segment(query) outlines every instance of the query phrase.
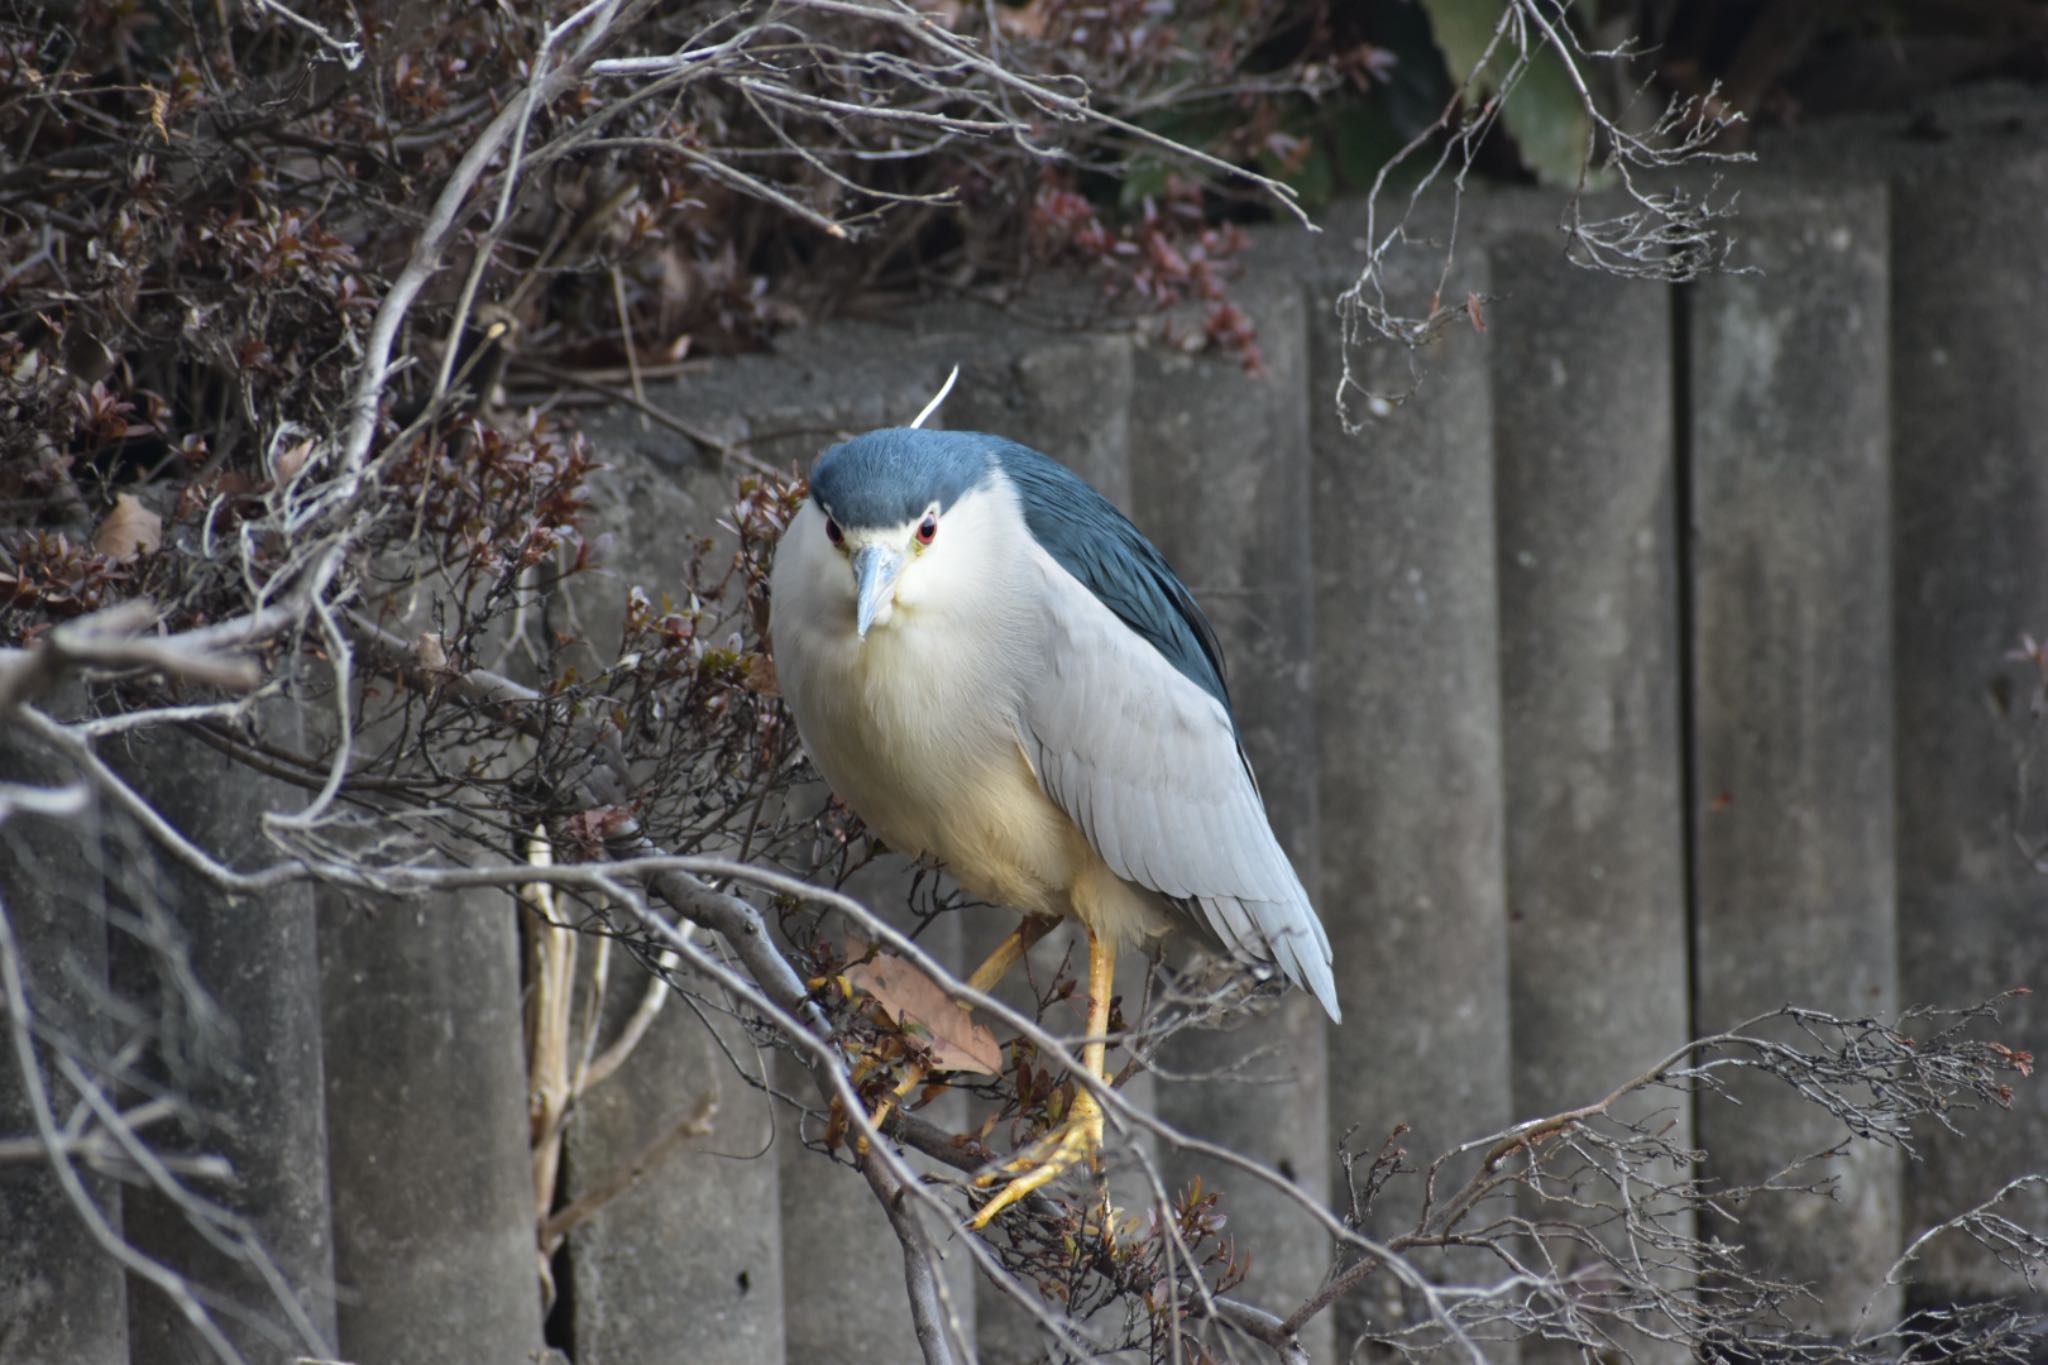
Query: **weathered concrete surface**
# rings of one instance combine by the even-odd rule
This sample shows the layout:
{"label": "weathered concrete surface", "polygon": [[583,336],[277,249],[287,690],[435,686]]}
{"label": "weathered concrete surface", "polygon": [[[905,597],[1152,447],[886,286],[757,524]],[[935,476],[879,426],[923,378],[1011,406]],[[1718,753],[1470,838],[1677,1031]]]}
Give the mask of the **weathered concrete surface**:
{"label": "weathered concrete surface", "polygon": [[[779,1365],[785,1358],[781,1217],[778,1206],[772,1100],[735,1072],[727,1053],[751,1069],[768,1065],[737,1024],[718,1011],[693,1009],[687,999],[672,995],[621,1070],[583,1097],[572,1114],[567,1136],[566,1193],[573,1198],[608,1184],[663,1133],[694,1116],[705,1097],[716,1098],[710,1132],[687,1143],[570,1235],[568,1302],[577,1365],[628,1365],[670,1359],[687,1344],[687,1358],[709,1365]],[[647,974],[615,949],[610,966],[603,1038],[614,1040],[640,1002]],[[720,988],[679,967],[674,974],[691,993],[718,1001]]]}
{"label": "weathered concrete surface", "polygon": [[[1406,353],[1381,342],[1353,355],[1363,383],[1383,396],[1408,394],[1377,413],[1355,392],[1353,406],[1368,423],[1358,436],[1345,433],[1332,406],[1343,361],[1332,308],[1357,271],[1348,233],[1336,227],[1311,292],[1311,420],[1317,719],[1320,748],[1321,909],[1332,940],[1345,1023],[1330,1033],[1330,1131],[1370,1157],[1398,1124],[1413,1125],[1402,1144],[1418,1163],[1507,1125],[1511,1101],[1493,505],[1493,425],[1485,338],[1455,329],[1419,357],[1428,379],[1414,389]],[[1404,1309],[1390,1289],[1338,1305],[1339,1350],[1374,1322],[1399,1321]],[[1378,1234],[1412,1224],[1422,1192],[1412,1180],[1389,1190],[1372,1212],[1368,1227]],[[1423,258],[1391,281],[1403,300],[1431,297],[1436,270]],[[1487,288],[1484,255],[1463,249],[1450,297]],[[1494,1266],[1459,1260],[1452,1273],[1492,1276]]]}
{"label": "weathered concrete surface", "polygon": [[[1292,271],[1282,268],[1243,282],[1234,292],[1258,326],[1268,374],[1248,376],[1234,359],[1153,348],[1138,352],[1130,427],[1132,513],[1192,589],[1222,640],[1234,710],[1275,831],[1309,886],[1316,866],[1317,770],[1310,544],[1307,336],[1304,294]],[[1292,989],[1278,1003],[1225,1029],[1183,1032],[1162,1059],[1169,1074],[1187,1078],[1158,1084],[1158,1113],[1175,1126],[1262,1162],[1320,1202],[1330,1185],[1324,1012],[1308,993]],[[1287,1192],[1171,1148],[1161,1156],[1176,1191],[1196,1178],[1221,1193],[1232,1239],[1252,1260],[1252,1275],[1237,1296],[1284,1316],[1317,1289],[1330,1263],[1328,1238]],[[1327,1315],[1311,1322],[1303,1343],[1317,1360],[1329,1355],[1335,1342]]]}
{"label": "weathered concrete surface", "polygon": [[952,430],[979,430],[1022,442],[1058,459],[1120,507],[1131,509],[1134,474],[1128,452],[1134,416],[1130,403],[1134,380],[1133,348],[1126,337],[1112,335],[1048,336],[1027,332],[999,350],[971,334],[937,334],[928,343],[939,359],[958,353],[962,367],[961,379],[934,422]]}
{"label": "weathered concrete surface", "polygon": [[400,901],[322,892],[319,925],[329,1134],[342,1357],[388,1365],[434,1365],[453,1360],[528,1361],[541,1347],[536,1219],[527,1135],[526,1071],[522,1049],[517,927],[513,899],[500,891]]}
{"label": "weathered concrete surface", "polygon": [[[751,458],[806,473],[817,455],[834,442],[876,428],[907,424],[939,389],[952,363],[963,363],[963,387],[970,372],[948,332],[934,342],[930,317],[908,312],[886,321],[844,321],[793,333],[781,340],[775,352],[735,357],[648,388],[648,400],[679,415],[717,439],[737,443]],[[642,432],[633,413],[619,413],[603,421],[607,449],[630,448],[663,466],[686,474],[715,458],[715,452],[696,449],[691,441],[658,427]],[[984,355],[1008,354],[979,336],[970,342]]]}
{"label": "weathered concrete surface", "polygon": [[[1528,1119],[1587,1104],[1686,1042],[1689,1018],[1669,290],[1590,274],[1563,261],[1555,232],[1488,235],[1496,302],[1491,308],[1506,858],[1514,1118]],[[1663,1092],[1618,1107],[1617,1119],[1690,1130],[1690,1105]],[[1523,1198],[1522,1212],[1531,1219],[1606,1222],[1604,1214],[1575,1213],[1566,1201]],[[1614,1188],[1587,1180],[1569,1196],[1613,1209],[1620,1201]],[[1530,1341],[1525,1359],[1579,1359],[1578,1349]],[[1684,1358],[1685,1352],[1636,1338],[1629,1345],[1642,1359]],[[1626,1245],[1619,1228],[1609,1228],[1616,1252]]]}
{"label": "weathered concrete surface", "polygon": [[[1850,1016],[1890,1013],[1897,1003],[1894,930],[1890,492],[1886,458],[1891,427],[1884,374],[1888,340],[1886,211],[1882,186],[1837,185],[1820,192],[1758,179],[1743,191],[1745,253],[1762,273],[1705,280],[1691,296],[1690,414],[1695,683],[1696,1019],[1701,1031],[1719,1030],[1790,1001]],[[1778,1082],[1747,1076],[1729,1088],[1742,1107],[1703,1098],[1697,1126],[1712,1178],[1737,1184],[1770,1178],[1792,1161],[1833,1148],[1840,1154],[1800,1169],[1799,1180],[1838,1179],[1836,1200],[1780,1194],[1733,1202],[1740,1227],[1703,1224],[1701,1233],[1744,1242],[1760,1266],[1813,1286],[1821,1301],[1790,1310],[1818,1331],[1849,1332],[1896,1307],[1883,1275],[1900,1247],[1899,1168],[1893,1152],[1843,1141],[1844,1128]]]}
{"label": "weathered concrete surface", "polygon": [[1686,922],[1669,295],[1665,289],[1598,276],[1566,264],[1553,235],[1515,234],[1488,239],[1496,292],[1492,346],[1511,987],[1517,1119],[1587,1103],[1687,1039]]}
{"label": "weathered concrete surface", "polygon": [[[597,570],[568,578],[544,599],[544,620],[557,639],[575,639],[561,662],[590,678],[617,661],[631,591],[638,586],[657,604],[665,594],[681,601],[695,540],[710,539],[714,545],[705,562],[715,582],[734,547],[734,537],[720,528],[737,496],[740,468],[720,468],[686,439],[664,429],[640,430],[633,413],[614,413],[584,422],[587,438],[605,467],[590,476],[591,501],[584,522],[585,536],[603,547]],[[713,419],[703,424],[732,431],[730,424]]]}
{"label": "weathered concrete surface", "polygon": [[[1961,1007],[2013,986],[2031,986],[2034,995],[2011,1003],[1989,1035],[2040,1054],[2048,1044],[2048,884],[2013,842],[2015,735],[2023,732],[2032,671],[2004,660],[2023,633],[2048,634],[2048,575],[2043,572],[2043,539],[2048,536],[2048,390],[2040,366],[2048,350],[2048,280],[2041,267],[2041,224],[2048,219],[2048,119],[2034,100],[2027,116],[1952,144],[1893,154],[1892,347],[1897,704],[1897,846],[1902,1000]],[[2048,1166],[2048,1087],[2039,1080],[2017,1084],[2014,1112],[1968,1115],[1958,1136],[1930,1125],[1907,1179],[1908,1232],[1916,1232],[1987,1199],[2004,1181]],[[1933,1303],[2022,1291],[2024,1282],[1983,1251],[1954,1236],[1936,1240],[1918,1262],[1913,1299]],[[2035,1185],[2004,1211],[2034,1230],[2048,1227],[2048,1194]],[[2041,839],[2038,761],[2024,833]],[[1945,126],[1962,133],[1971,125],[1952,117]]]}
{"label": "weathered concrete surface", "polygon": [[[225,1156],[237,1174],[230,1186],[204,1192],[243,1220],[297,1300],[302,1322],[291,1323],[259,1269],[219,1251],[176,1205],[153,1190],[130,1190],[125,1199],[123,1227],[131,1243],[254,1318],[217,1314],[224,1333],[252,1363],[287,1362],[334,1342],[333,1266],[320,1024],[320,982],[313,893],[308,886],[281,887],[259,898],[227,896],[156,849],[148,866],[131,870],[116,900],[148,900],[182,932],[192,974],[218,1012],[220,1033],[178,1065],[201,1126],[164,1144]],[[298,809],[304,794],[257,775],[194,739],[162,733],[127,745],[121,760],[137,790],[191,839],[231,867],[246,869],[270,864],[277,857],[260,830],[264,811]],[[131,1286],[130,1325],[137,1360],[201,1358],[206,1349],[175,1304],[137,1281]],[[187,1006],[167,999],[162,959],[130,938],[116,943],[115,978],[123,993],[177,1029]],[[273,714],[285,742],[297,743],[297,724]],[[162,1036],[160,1048],[184,1048],[194,1040]]]}
{"label": "weathered concrete surface", "polygon": [[[92,1236],[47,1164],[0,1165],[0,1365],[129,1365],[127,1299],[121,1269]],[[0,825],[0,903],[22,972],[28,1006],[53,1036],[70,1038],[89,1053],[102,1053],[108,1042],[102,1022],[94,1020],[95,997],[107,991],[107,936],[102,878],[101,810],[95,805],[78,817],[51,820],[16,811]],[[13,727],[0,721],[0,771],[9,782],[62,787],[73,773]],[[35,1131],[29,1097],[10,1033],[0,1053],[0,1137],[28,1136]],[[121,1189],[113,1180],[86,1175],[83,1187],[114,1229],[121,1225]],[[38,1069],[60,1124],[78,1101],[74,1092],[46,1064]]]}

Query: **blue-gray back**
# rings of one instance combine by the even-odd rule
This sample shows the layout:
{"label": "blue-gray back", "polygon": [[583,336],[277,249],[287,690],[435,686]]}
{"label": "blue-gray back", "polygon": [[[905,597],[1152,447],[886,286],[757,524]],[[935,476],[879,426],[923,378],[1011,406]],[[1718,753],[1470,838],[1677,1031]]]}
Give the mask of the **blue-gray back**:
{"label": "blue-gray back", "polygon": [[1111,503],[1077,474],[1034,449],[997,437],[984,437],[998,466],[1018,489],[1032,535],[1045,549],[1127,625],[1153,645],[1175,668],[1217,699],[1237,726],[1226,685],[1220,644],[1201,609],[1159,550]]}

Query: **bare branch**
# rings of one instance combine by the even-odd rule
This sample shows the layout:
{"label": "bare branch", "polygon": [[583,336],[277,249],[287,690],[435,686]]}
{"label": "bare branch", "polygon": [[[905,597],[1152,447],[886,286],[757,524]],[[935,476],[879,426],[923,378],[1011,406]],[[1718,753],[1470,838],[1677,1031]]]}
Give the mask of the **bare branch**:
{"label": "bare branch", "polygon": [[[1566,259],[1581,267],[1623,277],[1670,283],[1728,270],[1732,242],[1725,231],[1734,213],[1734,196],[1720,201],[1718,180],[1702,191],[1650,186],[1647,177],[1694,165],[1752,161],[1748,152],[1722,150],[1722,134],[1744,117],[1711,91],[1672,99],[1646,129],[1634,130],[1602,108],[1584,73],[1588,62],[1630,62],[1637,54],[1630,49],[1588,50],[1580,41],[1563,0],[1507,0],[1490,42],[1439,115],[1378,169],[1366,201],[1366,262],[1336,303],[1345,364],[1334,398],[1347,431],[1355,435],[1364,425],[1356,405],[1379,417],[1407,399],[1423,381],[1419,350],[1472,317],[1474,302],[1447,287],[1455,260],[1461,204],[1479,147],[1494,132],[1504,109],[1537,61],[1556,62],[1575,93],[1590,128],[1576,183],[1566,196],[1559,226]],[[1421,246],[1441,257],[1425,306],[1390,300],[1390,264],[1409,248]],[[1379,392],[1353,370],[1353,355],[1373,341],[1390,341],[1407,352],[1409,384],[1402,390]],[[1381,207],[1392,178],[1428,152],[1429,162],[1403,197],[1389,227],[1381,224]],[[1425,229],[1419,214],[1431,189],[1447,177],[1449,208]],[[1617,212],[1588,216],[1594,193],[1610,182],[1624,201]]]}
{"label": "bare branch", "polygon": [[26,649],[0,649],[0,717],[44,694],[69,673],[87,669],[114,671],[150,670],[171,678],[199,685],[244,690],[256,686],[262,675],[252,660],[231,656],[220,632],[192,632],[171,636],[143,635],[159,619],[154,605],[139,599],[127,601],[55,627]]}

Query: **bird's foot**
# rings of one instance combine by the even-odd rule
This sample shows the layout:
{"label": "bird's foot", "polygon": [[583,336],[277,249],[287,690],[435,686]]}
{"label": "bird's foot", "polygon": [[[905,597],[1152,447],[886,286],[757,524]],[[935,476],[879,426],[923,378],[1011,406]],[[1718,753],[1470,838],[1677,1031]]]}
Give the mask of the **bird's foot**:
{"label": "bird's foot", "polygon": [[1005,1163],[996,1171],[977,1177],[976,1185],[985,1188],[995,1183],[1006,1173],[1014,1178],[973,1217],[970,1226],[978,1230],[986,1227],[999,1213],[1053,1181],[1070,1168],[1084,1161],[1099,1173],[1104,1131],[1104,1115],[1093,1093],[1080,1088],[1068,1117],[1060,1126]]}
{"label": "bird's foot", "polygon": [[[905,1078],[867,1112],[867,1127],[879,1131],[886,1120],[923,1081],[927,1073],[924,1065],[913,1062]],[[831,1100],[827,1142],[834,1147],[851,1137],[856,1155],[865,1156],[870,1148],[865,1130],[857,1131],[842,1101],[836,1097]],[[849,1080],[859,1090],[882,1064],[871,1055],[862,1059],[851,1072]]]}
{"label": "bird's foot", "polygon": [[[906,1076],[890,1094],[882,1098],[869,1115],[869,1126],[878,1131],[889,1117],[925,1080],[927,1072],[923,1065],[914,1063]],[[863,1135],[856,1141],[856,1152],[864,1157],[868,1150],[868,1139]]]}

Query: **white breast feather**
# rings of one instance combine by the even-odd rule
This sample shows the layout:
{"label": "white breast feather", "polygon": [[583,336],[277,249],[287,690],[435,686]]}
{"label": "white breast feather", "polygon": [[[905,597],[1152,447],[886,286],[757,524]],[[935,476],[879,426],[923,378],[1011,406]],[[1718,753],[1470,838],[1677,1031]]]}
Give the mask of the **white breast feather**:
{"label": "white breast feather", "polygon": [[1061,914],[1088,847],[1064,813],[1045,795],[1017,743],[1018,701],[1044,664],[1037,612],[1001,609],[1018,555],[1013,526],[990,494],[970,494],[946,512],[935,544],[904,569],[891,618],[862,640],[854,633],[852,576],[843,556],[824,536],[822,514],[806,505],[784,536],[773,578],[774,640],[783,692],[812,759],[833,789],[893,848],[937,856],[973,893],[1022,911]]}

